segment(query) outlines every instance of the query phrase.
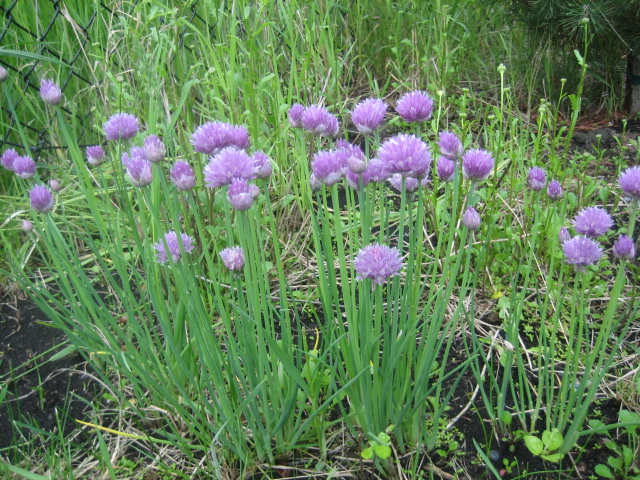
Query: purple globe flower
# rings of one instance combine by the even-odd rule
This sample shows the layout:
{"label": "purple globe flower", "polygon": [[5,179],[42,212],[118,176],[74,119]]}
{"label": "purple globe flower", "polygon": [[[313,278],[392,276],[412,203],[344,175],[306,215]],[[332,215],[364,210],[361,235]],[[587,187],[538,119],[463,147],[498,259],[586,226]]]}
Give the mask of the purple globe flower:
{"label": "purple globe flower", "polygon": [[103,149],[99,144],[95,146],[90,146],[86,148],[86,154],[87,162],[91,165],[96,166],[100,164],[103,160],[105,156],[105,153]]}
{"label": "purple globe flower", "polygon": [[576,271],[580,272],[584,272],[586,266],[593,265],[597,263],[602,256],[603,250],[599,243],[593,239],[582,236],[576,236],[567,241],[562,245],[566,263],[573,265]]}
{"label": "purple globe flower", "polygon": [[421,179],[428,175],[431,162],[431,154],[428,147],[424,142],[414,135],[400,134],[385,141],[378,149],[378,158],[384,165],[389,175],[398,173],[406,177],[415,177]]}
{"label": "purple globe flower", "polygon": [[41,82],[40,93],[41,98],[47,103],[51,105],[57,105],[61,102],[62,98],[62,92],[60,88],[56,83],[52,81],[44,78]]}
{"label": "purple globe flower", "polygon": [[434,103],[430,96],[421,91],[413,91],[405,94],[398,102],[396,108],[397,113],[407,122],[421,122],[430,119],[432,114]]}
{"label": "purple globe flower", "polygon": [[334,185],[336,183],[342,178],[346,171],[346,160],[343,156],[337,155],[335,151],[320,151],[314,154],[314,158],[311,163],[312,171],[316,179],[328,186]]}
{"label": "purple globe flower", "polygon": [[233,147],[244,150],[250,146],[248,130],[244,127],[221,122],[208,122],[196,129],[191,138],[191,142],[196,152],[203,153],[209,155],[216,155],[224,149],[228,147]]}
{"label": "purple globe flower", "polygon": [[18,176],[23,179],[27,179],[33,177],[36,171],[36,165],[34,161],[31,157],[25,156],[18,156],[14,161],[12,166],[14,173]]}
{"label": "purple globe flower", "polygon": [[450,132],[440,132],[438,145],[440,150],[441,156],[453,161],[458,160],[462,155],[464,150],[462,144],[456,135]]}
{"label": "purple globe flower", "polygon": [[557,180],[553,180],[549,182],[547,189],[547,194],[548,198],[554,201],[563,198],[563,192],[561,184]]}
{"label": "purple globe flower", "polygon": [[164,145],[160,138],[155,135],[149,135],[144,141],[144,148],[145,158],[149,161],[153,163],[157,163],[163,160],[165,157],[166,150]]}
{"label": "purple globe flower", "polygon": [[31,232],[34,228],[33,224],[29,221],[25,219],[26,220],[22,220],[21,227],[24,232]]}
{"label": "purple globe flower", "polygon": [[0,66],[0,83],[3,83],[8,77],[8,73],[6,69],[4,67]]}
{"label": "purple globe flower", "polygon": [[635,166],[627,169],[620,175],[619,180],[619,185],[626,195],[635,200],[640,202],[640,166]]}
{"label": "purple globe flower", "polygon": [[138,119],[132,115],[125,113],[118,113],[111,116],[104,126],[104,130],[107,140],[121,140],[133,138],[138,132],[139,128]]}
{"label": "purple globe flower", "polygon": [[[412,192],[418,189],[420,183],[423,187],[428,185],[430,182],[429,178],[426,176],[420,181],[414,177],[409,177],[405,178],[405,191]],[[392,187],[399,192],[402,192],[402,181],[403,177],[399,174],[393,174],[387,179]]]}
{"label": "purple globe flower", "polygon": [[635,247],[634,243],[632,239],[626,235],[620,235],[616,241],[613,246],[613,254],[620,259],[624,259],[632,261],[635,257]]}
{"label": "purple globe flower", "polygon": [[134,186],[141,188],[150,184],[153,179],[151,162],[140,156],[136,155],[122,161],[126,169],[129,179]]}
{"label": "purple globe flower", "polygon": [[303,128],[302,118],[305,108],[300,104],[296,103],[290,108],[289,113],[289,119],[290,125],[294,128]]}
{"label": "purple globe flower", "polygon": [[455,162],[443,156],[444,157],[440,157],[436,163],[436,171],[438,176],[442,181],[446,182],[450,182],[454,180],[455,176],[455,169],[456,165]]}
{"label": "purple globe flower", "polygon": [[255,174],[256,178],[261,179],[266,179],[270,177],[273,171],[273,169],[269,157],[265,153],[261,151],[256,151],[251,157],[254,163],[255,169]]}
{"label": "purple globe flower", "polygon": [[230,184],[233,179],[242,179],[247,180],[256,178],[256,169],[254,161],[244,150],[240,150],[234,147],[226,147],[216,155],[212,157],[204,169],[204,177],[207,187],[215,188]]}
{"label": "purple globe flower", "polygon": [[19,156],[15,149],[10,148],[4,151],[0,160],[4,168],[10,171],[13,171],[13,165],[15,161]]}
{"label": "purple globe flower", "polygon": [[219,254],[222,259],[224,264],[227,269],[233,272],[238,272],[242,270],[244,266],[244,256],[243,251],[241,247],[228,247],[223,249]]}
{"label": "purple globe flower", "polygon": [[[169,231],[164,235],[164,239],[154,244],[156,252],[157,261],[162,264],[167,263],[171,257],[172,263],[177,263],[181,258],[180,242],[177,233],[174,231]],[[187,234],[181,233],[180,238],[184,252],[188,253],[192,251],[194,247],[193,243],[194,239]]]}
{"label": "purple globe flower", "polygon": [[463,225],[468,229],[473,231],[477,230],[480,226],[481,222],[481,218],[478,212],[472,207],[468,207],[466,211],[463,215],[462,220]]}
{"label": "purple globe flower", "polygon": [[35,185],[29,192],[30,203],[32,208],[36,211],[42,213],[46,213],[50,212],[53,208],[54,204],[53,196],[49,188],[43,185]]}
{"label": "purple globe flower", "polygon": [[234,178],[229,185],[227,192],[228,199],[234,209],[240,211],[248,210],[253,204],[256,194],[254,186],[248,184],[247,180],[238,178]]}
{"label": "purple globe flower", "polygon": [[532,167],[529,169],[528,180],[530,188],[534,191],[540,191],[544,189],[546,182],[546,173],[543,169],[536,167]]}
{"label": "purple globe flower", "polygon": [[613,227],[614,223],[610,215],[603,209],[599,207],[588,207],[581,210],[576,216],[572,222],[576,232],[591,238],[597,238],[605,234],[609,229]]}
{"label": "purple globe flower", "polygon": [[356,256],[354,260],[354,267],[357,274],[356,278],[361,280],[367,278],[371,279],[374,285],[382,285],[390,278],[399,274],[402,268],[402,259],[398,249],[380,245],[370,245],[361,249]]}
{"label": "purple globe flower", "polygon": [[172,168],[170,172],[170,178],[178,190],[185,191],[189,191],[193,189],[196,181],[195,173],[188,163],[184,161],[177,161]]}
{"label": "purple globe flower", "polygon": [[463,175],[466,179],[477,182],[485,180],[490,174],[494,166],[494,160],[490,153],[481,149],[471,149],[463,157]]}
{"label": "purple globe flower", "polygon": [[343,174],[352,169],[353,168],[356,173],[363,172],[366,167],[366,159],[363,152],[359,146],[351,144],[345,141],[338,142],[339,147],[335,152],[337,161],[342,167]]}
{"label": "purple globe flower", "polygon": [[572,238],[570,233],[567,227],[562,227],[559,232],[558,237],[560,244],[564,244],[565,243]]}
{"label": "purple globe flower", "polygon": [[387,111],[387,106],[382,100],[374,98],[369,98],[357,104],[351,113],[352,120],[358,131],[364,134],[369,134],[378,129]]}
{"label": "purple globe flower", "polygon": [[369,167],[369,165],[365,166],[365,170],[360,173],[356,173],[350,169],[347,169],[345,173],[345,178],[348,184],[351,188],[358,189],[360,182],[360,177],[362,180],[362,186],[365,187],[371,182],[371,173],[372,171]]}
{"label": "purple globe flower", "polygon": [[326,108],[314,105],[305,108],[301,118],[304,129],[316,135],[327,137],[335,137],[339,131],[339,124],[337,118],[329,112]]}

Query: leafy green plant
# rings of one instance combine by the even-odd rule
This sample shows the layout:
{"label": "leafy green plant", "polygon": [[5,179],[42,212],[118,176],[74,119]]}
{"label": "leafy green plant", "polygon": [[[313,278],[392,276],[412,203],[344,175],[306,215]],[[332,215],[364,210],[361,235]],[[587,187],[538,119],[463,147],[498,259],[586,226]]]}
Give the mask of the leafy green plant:
{"label": "leafy green plant", "polygon": [[[612,455],[609,456],[606,464],[597,464],[594,471],[600,476],[611,479],[640,480],[640,465],[638,462],[640,451],[640,437],[637,430],[640,426],[640,414],[626,410],[620,410],[618,419],[620,423],[625,425],[623,428],[626,442],[615,441],[611,439],[604,443],[605,447],[612,451]],[[590,423],[593,428],[600,426],[600,421],[592,421]]]}
{"label": "leafy green plant", "polygon": [[558,451],[562,445],[563,441],[563,435],[556,429],[543,431],[541,437],[529,434],[524,436],[524,441],[527,447],[532,454],[539,456],[546,460],[557,463],[561,460],[564,454]]}

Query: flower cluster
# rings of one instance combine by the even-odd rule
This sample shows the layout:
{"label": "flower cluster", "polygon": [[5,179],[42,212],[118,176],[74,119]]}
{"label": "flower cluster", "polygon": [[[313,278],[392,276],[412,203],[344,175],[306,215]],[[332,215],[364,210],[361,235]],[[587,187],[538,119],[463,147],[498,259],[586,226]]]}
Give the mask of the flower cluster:
{"label": "flower cluster", "polygon": [[382,245],[370,245],[361,249],[356,256],[354,260],[354,267],[357,274],[357,279],[363,279],[368,278],[372,280],[374,285],[382,285],[390,278],[399,274],[402,268],[402,259],[398,249],[389,247]]}
{"label": "flower cluster", "polygon": [[405,177],[414,177],[420,179],[424,178],[428,175],[432,158],[428,147],[424,142],[414,135],[400,134],[385,141],[378,150],[377,156],[384,166],[385,171],[388,175],[399,174]]}
{"label": "flower cluster", "polygon": [[56,83],[52,81],[44,78],[41,82],[40,93],[42,99],[47,103],[51,105],[57,105],[61,102],[62,98],[62,92],[60,88]]}
{"label": "flower cluster", "polygon": [[305,108],[301,114],[300,121],[304,129],[313,134],[326,137],[335,137],[339,131],[339,123],[336,117],[325,108],[316,105],[312,105]]}
{"label": "flower cluster", "polygon": [[90,165],[95,166],[99,165],[103,160],[105,156],[105,153],[103,149],[100,145],[91,146],[87,147],[85,152],[87,161]]}
{"label": "flower cluster", "polygon": [[432,114],[434,103],[431,97],[424,92],[420,91],[413,91],[405,94],[397,103],[396,110],[402,119],[408,122],[422,122],[430,119]]}
{"label": "flower cluster", "polygon": [[351,113],[352,120],[358,131],[364,134],[369,134],[378,129],[387,111],[387,106],[382,100],[374,98],[369,98],[356,105]]}
{"label": "flower cluster", "polygon": [[139,129],[138,119],[132,115],[125,113],[118,113],[110,117],[104,125],[104,130],[107,140],[123,140],[135,137]]}
{"label": "flower cluster", "polygon": [[603,255],[603,250],[599,243],[591,238],[583,236],[577,236],[568,240],[563,243],[563,250],[566,263],[573,265],[576,271],[581,272],[585,272],[585,267],[596,264]]}
{"label": "flower cluster", "polygon": [[490,153],[481,149],[473,149],[465,153],[462,159],[463,163],[463,175],[465,178],[474,182],[479,182],[485,180],[490,174],[494,166],[494,160]]}
{"label": "flower cluster", "polygon": [[241,247],[229,247],[222,250],[219,254],[222,259],[224,264],[227,269],[233,272],[238,272],[242,270],[244,266],[244,255],[243,251]]}
{"label": "flower cluster", "polygon": [[203,153],[212,156],[217,154],[227,147],[232,147],[243,150],[247,149],[250,145],[248,132],[246,128],[242,126],[233,125],[228,123],[214,121],[206,123],[197,128],[191,137],[191,142],[196,152]]}
{"label": "flower cluster", "polygon": [[188,235],[183,233],[180,234],[180,240],[178,240],[178,234],[174,231],[170,231],[165,234],[163,239],[154,244],[157,259],[159,263],[167,263],[170,257],[173,263],[177,263],[181,258],[181,253],[180,242],[182,245],[183,251],[187,253],[191,252],[194,247],[193,243],[194,239]]}
{"label": "flower cluster", "polygon": [[605,234],[608,230],[612,228],[614,223],[610,215],[603,209],[599,207],[586,207],[577,214],[572,223],[576,232],[591,238],[597,238]]}
{"label": "flower cluster", "polygon": [[53,196],[51,190],[44,185],[35,185],[29,192],[29,196],[31,207],[37,212],[42,213],[46,213],[50,212],[53,208],[54,204]]}

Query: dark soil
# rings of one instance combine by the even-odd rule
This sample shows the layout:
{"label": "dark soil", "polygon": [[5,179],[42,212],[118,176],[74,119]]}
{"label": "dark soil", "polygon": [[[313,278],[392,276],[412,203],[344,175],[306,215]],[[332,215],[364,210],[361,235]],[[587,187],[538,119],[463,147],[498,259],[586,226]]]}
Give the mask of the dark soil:
{"label": "dark soil", "polygon": [[48,319],[39,308],[28,301],[6,297],[0,301],[0,384],[8,386],[8,392],[0,407],[0,452],[8,447],[20,445],[33,432],[17,423],[27,424],[48,432],[56,431],[60,422],[66,435],[79,425],[73,419],[85,419],[86,404],[95,397],[94,384],[86,375],[68,370],[82,371],[87,367],[80,355],[72,354],[54,361],[48,360],[68,344],[61,345],[66,339],[65,334],[51,326]]}

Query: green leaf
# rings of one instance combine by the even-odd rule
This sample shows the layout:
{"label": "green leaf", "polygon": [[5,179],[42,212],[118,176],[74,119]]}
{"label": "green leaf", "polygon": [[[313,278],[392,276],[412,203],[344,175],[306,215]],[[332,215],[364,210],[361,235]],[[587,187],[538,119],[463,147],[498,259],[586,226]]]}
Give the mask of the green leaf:
{"label": "green leaf", "polygon": [[634,458],[634,454],[631,448],[626,445],[622,445],[622,450],[624,462],[625,465],[632,465],[633,463]]}
{"label": "green leaf", "polygon": [[637,425],[630,425],[625,427],[628,433],[634,435],[637,428],[640,423],[640,414],[626,410],[621,410],[619,413],[619,419],[620,423],[634,423]]}
{"label": "green leaf", "polygon": [[42,476],[34,473],[15,466],[8,463],[2,462],[7,469],[14,473],[22,476],[28,479],[33,480],[51,480],[51,476]]}
{"label": "green leaf", "polygon": [[581,66],[583,66],[584,62],[584,59],[583,58],[577,49],[576,50],[575,48],[574,53],[578,61],[578,64]]}
{"label": "green leaf", "polygon": [[609,456],[607,462],[614,470],[619,471],[617,470],[622,470],[623,463],[621,459],[615,457]]}
{"label": "green leaf", "polygon": [[372,448],[369,447],[362,450],[361,455],[361,457],[368,460],[372,459],[373,455],[373,451]]}
{"label": "green leaf", "polygon": [[556,450],[561,446],[563,441],[563,437],[561,433],[555,429],[551,431],[545,430],[542,434],[542,440],[544,444],[546,452],[552,452]]}
{"label": "green leaf", "polygon": [[373,446],[374,453],[381,459],[388,459],[391,454],[391,449],[390,447],[386,445],[377,444]]}
{"label": "green leaf", "polygon": [[74,345],[70,345],[53,355],[50,359],[50,361],[55,361],[65,357],[77,351],[77,349]]}
{"label": "green leaf", "polygon": [[18,58],[31,61],[36,60],[46,61],[62,65],[66,65],[64,63],[56,59],[43,56],[38,54],[27,52],[15,50],[0,48],[0,56],[6,56]]}
{"label": "green leaf", "polygon": [[381,443],[385,443],[389,442],[390,438],[390,436],[386,433],[383,432],[378,435],[378,439]]}
{"label": "green leaf", "polygon": [[531,435],[525,435],[524,438],[525,443],[530,452],[535,455],[540,455],[543,451],[544,445],[541,439],[535,436]]}
{"label": "green leaf", "polygon": [[505,425],[510,426],[512,422],[512,416],[508,413],[509,412],[503,411],[501,415],[501,419]]}
{"label": "green leaf", "polygon": [[540,455],[541,457],[542,458],[548,461],[552,462],[557,463],[562,459],[563,455],[562,453],[554,453],[556,454],[546,455]]}
{"label": "green leaf", "polygon": [[596,474],[606,478],[613,479],[615,478],[608,467],[602,464],[598,464],[595,468],[595,472]]}

